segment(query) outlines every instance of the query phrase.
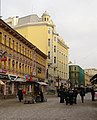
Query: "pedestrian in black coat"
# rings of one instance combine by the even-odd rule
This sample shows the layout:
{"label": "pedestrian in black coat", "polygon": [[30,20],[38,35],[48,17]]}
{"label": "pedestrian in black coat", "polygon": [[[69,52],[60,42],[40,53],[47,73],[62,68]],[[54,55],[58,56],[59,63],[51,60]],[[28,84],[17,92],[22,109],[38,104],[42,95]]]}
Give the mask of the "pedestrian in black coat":
{"label": "pedestrian in black coat", "polygon": [[22,99],[23,101],[23,96],[22,89],[19,89],[18,91],[18,95],[17,93],[20,103]]}
{"label": "pedestrian in black coat", "polygon": [[70,88],[69,93],[69,102],[71,106],[73,103],[73,92],[72,88]]}
{"label": "pedestrian in black coat", "polygon": [[44,96],[42,90],[41,91],[40,89],[39,94],[41,98],[41,102],[44,102]]}
{"label": "pedestrian in black coat", "polygon": [[85,89],[83,88],[80,89],[80,94],[82,103],[84,103]]}
{"label": "pedestrian in black coat", "polygon": [[69,93],[68,89],[65,89],[64,94],[64,96],[66,103],[67,106],[69,102]]}
{"label": "pedestrian in black coat", "polygon": [[74,88],[73,93],[74,103],[77,104],[77,98],[78,92],[77,88]]}
{"label": "pedestrian in black coat", "polygon": [[92,101],[95,101],[95,98],[94,100],[95,96],[95,92],[93,86],[91,89]]}
{"label": "pedestrian in black coat", "polygon": [[60,92],[60,103],[64,103],[64,91],[63,84],[61,84],[59,94]]}

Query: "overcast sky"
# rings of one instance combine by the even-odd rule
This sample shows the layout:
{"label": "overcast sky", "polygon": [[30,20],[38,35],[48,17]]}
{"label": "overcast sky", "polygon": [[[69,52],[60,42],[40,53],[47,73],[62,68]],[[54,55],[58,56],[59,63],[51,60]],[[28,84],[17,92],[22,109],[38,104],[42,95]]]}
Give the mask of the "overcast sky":
{"label": "overcast sky", "polygon": [[17,16],[21,17],[24,16],[29,15],[33,13],[37,14],[40,18],[44,11],[47,11],[51,17],[53,21],[56,26],[57,32],[63,38],[65,42],[69,47],[69,61],[71,61],[79,65],[84,69],[85,68],[97,68],[97,0],[1,0],[1,14],[3,17],[3,19],[10,17]]}

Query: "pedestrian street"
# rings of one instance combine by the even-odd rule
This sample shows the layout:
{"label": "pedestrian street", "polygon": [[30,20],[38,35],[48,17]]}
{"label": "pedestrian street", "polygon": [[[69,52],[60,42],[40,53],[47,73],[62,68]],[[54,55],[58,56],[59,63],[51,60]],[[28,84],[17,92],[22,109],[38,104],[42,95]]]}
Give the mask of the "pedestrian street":
{"label": "pedestrian street", "polygon": [[97,101],[93,101],[92,102],[90,93],[85,95],[85,102],[83,103],[81,103],[80,97],[78,94],[77,103],[78,104],[69,105],[71,104],[65,105],[65,103],[60,103],[59,101],[60,98],[56,96],[52,97],[53,96],[49,97],[48,98],[47,102],[31,104],[24,104],[24,102],[19,102],[17,98],[13,99],[10,99],[0,100],[0,120],[75,120],[73,119],[80,120],[97,120]]}

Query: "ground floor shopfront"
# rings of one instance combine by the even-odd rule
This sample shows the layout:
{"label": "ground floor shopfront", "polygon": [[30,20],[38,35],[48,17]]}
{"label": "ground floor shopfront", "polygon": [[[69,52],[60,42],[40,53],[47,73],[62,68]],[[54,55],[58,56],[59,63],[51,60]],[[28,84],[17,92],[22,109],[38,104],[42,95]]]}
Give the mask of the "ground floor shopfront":
{"label": "ground floor shopfront", "polygon": [[34,80],[29,81],[31,80],[25,81],[25,79],[24,78],[20,78],[20,77],[13,79],[15,80],[10,80],[9,76],[7,75],[2,75],[4,74],[1,75],[0,73],[0,82],[1,80],[0,85],[0,97],[5,98],[7,98],[11,96],[17,96],[18,89],[21,88],[22,88],[22,89],[24,93],[24,94],[28,94],[30,92],[34,94],[32,95],[36,95],[39,94],[40,86],[42,90],[44,92],[45,92],[47,88],[47,84],[44,82],[39,82],[38,79]]}

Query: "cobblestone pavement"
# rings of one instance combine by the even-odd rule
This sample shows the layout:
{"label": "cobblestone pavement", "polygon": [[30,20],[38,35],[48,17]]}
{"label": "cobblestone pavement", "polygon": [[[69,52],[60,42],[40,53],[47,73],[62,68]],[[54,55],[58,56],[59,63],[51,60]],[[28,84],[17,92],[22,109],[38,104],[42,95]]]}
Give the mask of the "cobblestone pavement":
{"label": "cobblestone pavement", "polygon": [[97,101],[92,102],[90,98],[92,97],[88,94],[85,97],[85,102],[83,103],[81,103],[80,96],[78,96],[78,100],[77,104],[71,105],[65,105],[65,103],[59,103],[59,97],[49,97],[47,102],[42,103],[28,104],[24,104],[22,101],[21,103],[15,99],[4,100],[0,100],[0,120],[97,120]]}

